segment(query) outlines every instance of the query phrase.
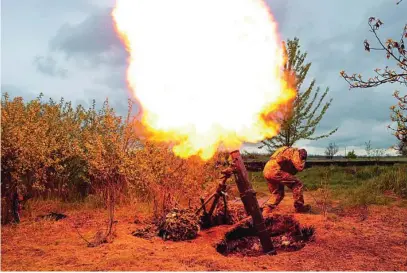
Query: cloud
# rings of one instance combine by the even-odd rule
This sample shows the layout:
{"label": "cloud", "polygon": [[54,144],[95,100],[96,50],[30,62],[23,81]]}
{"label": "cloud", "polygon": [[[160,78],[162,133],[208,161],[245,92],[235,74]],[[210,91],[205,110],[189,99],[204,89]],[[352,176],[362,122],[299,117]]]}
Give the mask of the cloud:
{"label": "cloud", "polygon": [[[101,109],[105,100],[108,99],[109,104],[115,111],[118,115],[125,116],[127,115],[128,105],[128,99],[132,98],[125,92],[118,91],[113,97],[110,90],[101,88],[101,89],[94,88],[96,89],[86,89],[83,91],[87,94],[86,99],[82,99],[72,100],[74,108],[79,104],[86,108],[90,108],[93,104],[93,100],[95,100],[95,105],[97,109]],[[11,100],[16,97],[22,97],[25,101],[29,101],[37,98],[39,94],[35,94],[29,90],[10,84],[5,84],[1,83],[1,92],[3,96],[6,92]],[[48,94],[44,94],[41,101],[47,101],[51,98],[58,101],[62,98],[55,95]],[[136,103],[133,108],[133,112],[137,112],[139,108]]]}
{"label": "cloud", "polygon": [[115,92],[120,91],[118,90],[124,91],[122,90],[127,91],[128,89],[126,77],[126,72],[127,68],[125,66],[119,67],[113,69],[109,69],[105,72],[105,76],[96,78],[93,82],[99,85],[105,86],[111,89]]}
{"label": "cloud", "polygon": [[289,12],[289,5],[287,0],[265,0],[266,3],[269,7],[273,15],[274,19],[278,22],[278,26],[284,26],[287,21],[287,17]]}
{"label": "cloud", "polygon": [[[87,88],[83,91],[86,95],[86,99],[76,101],[86,107],[91,107],[95,99],[96,107],[99,108],[102,106],[106,99],[108,100],[110,106],[114,109],[116,113],[122,116],[126,116],[128,108],[128,100],[132,98],[129,92],[121,89],[119,90],[113,90],[105,87],[105,86],[98,87],[92,88]],[[139,106],[135,105],[134,107],[137,111],[138,107]]]}
{"label": "cloud", "polygon": [[68,73],[68,70],[63,68],[59,68],[56,61],[53,57],[49,56],[45,57],[46,56],[36,56],[34,59],[33,63],[38,71],[42,73],[50,76],[57,77],[66,78]]}
{"label": "cloud", "polygon": [[3,96],[6,92],[9,96],[11,100],[12,99],[15,97],[23,97],[24,100],[28,101],[36,98],[36,95],[33,93],[29,91],[12,84],[1,83],[1,92]]}
{"label": "cloud", "polygon": [[341,146],[350,145],[360,146],[361,145],[363,146],[365,142],[371,140],[375,147],[381,148],[385,148],[389,147],[396,142],[394,137],[391,132],[387,127],[391,122],[377,122],[377,120],[371,119],[353,119],[349,118],[344,121],[340,124],[340,130],[335,134],[331,137],[311,144],[315,146],[320,146],[324,147],[328,145],[329,142],[334,142]]}
{"label": "cloud", "polygon": [[127,54],[124,47],[114,31],[114,24],[111,16],[112,8],[107,9],[98,9],[80,23],[76,24],[71,24],[67,23],[60,27],[55,36],[50,40],[49,45],[50,50],[54,52],[61,52],[68,60],[73,59],[83,66],[90,68],[95,68],[101,65],[116,66],[121,66],[126,64]]}
{"label": "cloud", "polygon": [[[20,8],[27,7],[41,13],[41,15],[52,16],[56,14],[60,14],[62,10],[62,12],[66,13],[85,12],[89,12],[95,9],[95,3],[92,3],[92,1],[86,0],[57,1],[49,0],[42,0],[39,1],[23,3]],[[4,2],[17,2],[12,0],[5,0]]]}
{"label": "cloud", "polygon": [[[332,129],[339,126],[338,132],[328,138],[309,142],[310,146],[323,148],[331,141],[344,145],[363,146],[365,141],[371,140],[377,147],[384,148],[391,146],[397,141],[386,126],[391,124],[389,107],[397,102],[392,95],[399,85],[383,85],[379,87],[368,89],[350,89],[345,80],[340,77],[339,73],[342,69],[350,73],[359,73],[367,77],[371,76],[375,68],[394,65],[394,63],[387,60],[383,52],[364,52],[363,41],[367,38],[373,43],[372,35],[369,31],[367,21],[370,16],[378,16],[385,24],[380,30],[380,35],[383,40],[389,37],[398,38],[401,30],[405,23],[405,16],[402,9],[385,1],[378,1],[372,6],[362,1],[352,4],[353,8],[349,9],[350,3],[346,1],[328,3],[333,6],[325,9],[321,16],[305,18],[301,16],[291,22],[293,26],[297,24],[302,31],[297,32],[303,50],[308,52],[307,60],[313,63],[307,77],[316,78],[316,84],[323,88],[330,87],[329,98],[333,98],[333,102],[321,121],[317,130],[316,135],[327,132]],[[289,2],[305,6],[290,13],[288,22],[300,9],[305,16],[308,9],[315,9],[315,1]],[[296,27],[291,27],[285,34],[283,29],[283,35],[292,38],[289,34]],[[348,13],[346,19],[338,14]],[[328,4],[323,2],[321,9]]]}

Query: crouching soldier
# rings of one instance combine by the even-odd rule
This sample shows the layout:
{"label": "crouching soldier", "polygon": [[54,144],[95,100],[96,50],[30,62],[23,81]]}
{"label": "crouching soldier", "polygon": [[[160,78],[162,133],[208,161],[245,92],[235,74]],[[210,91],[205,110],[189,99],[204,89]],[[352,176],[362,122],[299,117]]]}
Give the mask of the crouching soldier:
{"label": "crouching soldier", "polygon": [[268,202],[266,204],[263,210],[263,214],[268,214],[284,199],[284,185],[292,189],[295,209],[296,212],[306,212],[310,211],[310,205],[304,205],[303,190],[303,183],[297,178],[294,175],[304,169],[307,156],[307,153],[305,149],[299,149],[285,146],[278,149],[271,157],[265,166],[263,173],[268,185],[268,187],[272,195]]}

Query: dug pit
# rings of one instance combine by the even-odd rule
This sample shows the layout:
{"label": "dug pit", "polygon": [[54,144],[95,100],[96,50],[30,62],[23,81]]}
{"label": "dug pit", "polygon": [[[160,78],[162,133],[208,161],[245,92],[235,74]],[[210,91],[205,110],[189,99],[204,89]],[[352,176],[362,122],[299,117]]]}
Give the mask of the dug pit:
{"label": "dug pit", "polygon": [[[301,249],[309,242],[314,240],[315,236],[315,230],[313,226],[305,227],[307,226],[301,227],[300,223],[289,215],[280,215],[277,214],[264,217],[266,227],[275,248],[277,252],[286,251],[296,251]],[[217,251],[225,256],[229,255],[248,256],[259,256],[264,254],[259,240],[252,222],[251,217],[248,217],[233,226],[230,230],[226,232],[224,238],[215,245]]]}

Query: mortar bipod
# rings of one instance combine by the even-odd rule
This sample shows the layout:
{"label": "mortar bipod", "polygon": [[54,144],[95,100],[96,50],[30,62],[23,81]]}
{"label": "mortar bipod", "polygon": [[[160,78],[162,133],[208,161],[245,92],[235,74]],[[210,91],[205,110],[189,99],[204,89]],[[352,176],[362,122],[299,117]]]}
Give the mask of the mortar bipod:
{"label": "mortar bipod", "polygon": [[[221,171],[221,175],[219,179],[220,181],[215,192],[216,193],[211,194],[205,201],[201,196],[200,200],[201,202],[201,206],[197,209],[196,214],[199,214],[200,211],[203,210],[203,217],[207,220],[209,224],[212,224],[212,215],[218,204],[220,198],[222,197],[224,204],[224,219],[226,222],[227,212],[227,198],[226,200],[227,192],[227,187],[226,183],[229,178],[233,175],[234,169],[230,167],[227,168]],[[211,206],[209,210],[209,212],[207,212],[206,207],[206,205],[213,199],[214,199]]]}

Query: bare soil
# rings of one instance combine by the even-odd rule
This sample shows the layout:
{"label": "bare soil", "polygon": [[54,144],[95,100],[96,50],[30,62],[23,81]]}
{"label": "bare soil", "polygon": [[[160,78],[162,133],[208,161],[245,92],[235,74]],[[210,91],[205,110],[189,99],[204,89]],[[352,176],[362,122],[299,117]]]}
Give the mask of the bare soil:
{"label": "bare soil", "polygon": [[[394,271],[407,271],[407,208],[394,205],[388,206],[371,206],[367,209],[338,210],[336,214],[329,214],[327,219],[318,214],[295,214],[292,205],[291,194],[287,192],[287,196],[275,213],[291,215],[303,225],[316,227],[315,241],[295,252],[280,252],[275,256],[264,255],[256,257],[225,256],[217,252],[215,247],[231,226],[218,226],[201,232],[195,240],[178,242],[164,241],[157,237],[150,239],[138,238],[130,234],[135,230],[146,225],[143,221],[134,222],[135,218],[143,219],[143,215],[130,208],[121,208],[117,210],[116,237],[113,242],[90,248],[86,244],[79,236],[74,226],[77,226],[82,235],[90,241],[97,231],[106,226],[106,213],[102,210],[73,209],[59,212],[67,214],[67,218],[57,221],[43,219],[36,221],[34,216],[30,217],[26,216],[19,225],[2,226],[1,270],[6,271],[181,271]],[[38,215],[48,213],[51,211],[37,211]]]}

